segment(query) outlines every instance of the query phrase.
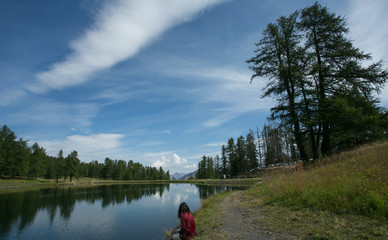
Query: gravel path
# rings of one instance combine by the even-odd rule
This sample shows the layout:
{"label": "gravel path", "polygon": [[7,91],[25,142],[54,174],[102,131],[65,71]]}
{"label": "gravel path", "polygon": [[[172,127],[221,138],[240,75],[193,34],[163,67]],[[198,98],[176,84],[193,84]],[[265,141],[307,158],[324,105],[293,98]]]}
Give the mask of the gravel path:
{"label": "gravel path", "polygon": [[252,209],[248,209],[241,206],[240,199],[241,191],[238,191],[231,194],[224,199],[222,203],[222,213],[223,219],[222,230],[225,235],[230,239],[257,240],[282,240],[295,239],[294,237],[286,234],[282,234],[269,232],[261,229],[257,219],[264,217],[261,213],[259,208]]}

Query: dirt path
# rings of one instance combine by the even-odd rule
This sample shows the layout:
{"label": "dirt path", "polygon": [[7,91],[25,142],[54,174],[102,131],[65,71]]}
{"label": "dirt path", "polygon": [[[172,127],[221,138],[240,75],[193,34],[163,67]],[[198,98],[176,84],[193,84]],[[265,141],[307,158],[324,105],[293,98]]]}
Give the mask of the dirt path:
{"label": "dirt path", "polygon": [[258,240],[281,240],[295,239],[294,237],[286,234],[282,234],[269,232],[262,229],[256,219],[263,217],[263,214],[261,214],[260,209],[248,209],[241,206],[241,200],[240,196],[242,193],[240,190],[231,194],[224,199],[222,203],[222,213],[223,219],[222,230],[229,239]]}

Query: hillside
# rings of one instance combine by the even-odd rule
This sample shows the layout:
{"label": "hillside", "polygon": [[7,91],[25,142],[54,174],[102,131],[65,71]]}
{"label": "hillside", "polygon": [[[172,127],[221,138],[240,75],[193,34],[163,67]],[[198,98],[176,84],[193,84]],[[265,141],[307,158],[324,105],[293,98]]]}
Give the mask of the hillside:
{"label": "hillside", "polygon": [[388,142],[381,142],[361,147],[355,150],[341,153],[330,158],[326,158],[321,160],[308,169],[300,169],[296,171],[291,175],[280,175],[264,184],[259,190],[268,204],[282,204],[302,208],[307,208],[325,210],[338,214],[345,213],[359,214],[372,217],[379,216],[388,218]]}
{"label": "hillside", "polygon": [[[257,184],[248,190],[234,194],[227,193],[216,196],[204,201],[202,209],[195,213],[199,234],[198,239],[224,239],[231,233],[239,235],[241,239],[251,239],[252,234],[245,234],[255,229],[254,235],[265,235],[264,239],[388,239],[388,142],[379,142],[323,159],[307,169],[300,168],[292,171],[286,170],[282,173],[278,172],[261,184]],[[239,217],[232,215],[233,211],[241,213],[240,224],[227,224]],[[235,226],[234,229],[225,230],[225,226]],[[249,226],[247,230],[245,226]]]}

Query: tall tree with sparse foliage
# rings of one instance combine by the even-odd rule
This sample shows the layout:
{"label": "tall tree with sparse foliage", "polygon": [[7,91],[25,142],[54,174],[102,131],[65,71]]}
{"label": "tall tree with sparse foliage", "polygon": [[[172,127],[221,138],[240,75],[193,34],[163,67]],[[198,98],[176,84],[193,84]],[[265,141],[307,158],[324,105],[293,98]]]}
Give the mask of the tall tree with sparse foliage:
{"label": "tall tree with sparse foliage", "polygon": [[299,47],[303,38],[297,29],[297,21],[298,13],[296,12],[287,17],[280,17],[277,22],[268,24],[263,33],[263,38],[256,44],[257,48],[255,52],[257,55],[247,61],[250,65],[250,69],[254,72],[252,76],[251,81],[255,78],[260,77],[267,77],[269,80],[264,89],[263,97],[275,96],[278,100],[276,106],[271,109],[273,119],[279,118],[283,121],[292,126],[295,141],[298,147],[301,159],[307,161],[308,157],[305,148],[301,120],[298,109],[299,103],[299,97],[298,84],[304,74],[303,59],[304,50]]}
{"label": "tall tree with sparse foliage", "polygon": [[[382,69],[382,61],[368,65],[368,62],[372,59],[370,54],[365,54],[357,48],[353,46],[353,41],[345,36],[349,31],[345,18],[338,16],[334,13],[329,12],[327,8],[315,3],[313,6],[305,8],[301,11],[301,18],[300,25],[302,30],[306,37],[306,50],[311,60],[309,64],[309,75],[310,81],[315,91],[315,96],[318,115],[319,113],[318,123],[321,128],[317,128],[316,139],[317,143],[321,142],[321,151],[322,155],[331,155],[333,146],[331,139],[333,131],[336,131],[336,119],[332,117],[332,111],[338,111],[347,110],[345,105],[337,104],[338,98],[342,101],[350,101],[346,104],[354,105],[351,103],[362,96],[366,102],[374,102],[374,93],[378,92],[387,81],[387,71]],[[353,120],[358,121],[355,117]]]}
{"label": "tall tree with sparse foliage", "polygon": [[[330,12],[319,4],[315,4],[296,12],[287,17],[282,16],[274,23],[270,23],[264,31],[262,39],[256,44],[255,56],[248,60],[249,68],[253,71],[252,80],[259,77],[265,77],[270,79],[264,89],[263,97],[276,97],[277,105],[271,109],[271,119],[279,119],[283,125],[292,130],[294,141],[297,146],[300,158],[307,164],[309,158],[315,159],[321,156],[330,155],[334,150],[338,151],[355,144],[353,132],[362,125],[363,131],[358,138],[358,142],[365,142],[384,137],[378,134],[384,131],[384,110],[377,107],[374,94],[380,90],[388,79],[388,72],[382,68],[382,61],[369,64],[372,58],[370,54],[366,54],[353,46],[353,42],[347,37],[348,29],[344,18]],[[338,121],[337,113],[345,113],[343,121]],[[343,122],[349,123],[344,126]]]}

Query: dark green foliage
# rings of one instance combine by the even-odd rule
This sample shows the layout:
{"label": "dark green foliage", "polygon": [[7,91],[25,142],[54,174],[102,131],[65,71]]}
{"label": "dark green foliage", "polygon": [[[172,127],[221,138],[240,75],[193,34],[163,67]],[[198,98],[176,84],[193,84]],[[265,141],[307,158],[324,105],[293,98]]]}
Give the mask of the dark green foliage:
{"label": "dark green foliage", "polygon": [[230,175],[229,170],[229,163],[228,159],[226,155],[226,148],[223,144],[221,151],[221,177],[224,178],[225,178]]}
{"label": "dark green foliage", "polygon": [[16,167],[17,144],[16,139],[15,133],[10,130],[5,124],[1,129],[0,136],[0,176],[5,175],[13,175],[14,172]]}
{"label": "dark green foliage", "polygon": [[237,175],[239,171],[238,166],[238,161],[236,152],[236,148],[233,137],[228,140],[228,146],[227,144],[226,152],[229,162],[230,174],[231,176],[235,176]]}
{"label": "dark green foliage", "polygon": [[202,159],[198,164],[198,170],[196,174],[196,178],[199,179],[209,179],[220,178],[222,169],[220,168],[219,161],[219,156],[216,156],[216,161],[214,161],[212,157],[208,157],[204,155],[202,158]]}
{"label": "dark green foliage", "polygon": [[21,139],[17,140],[15,133],[9,129],[5,124],[1,129],[0,134],[0,177],[15,178],[15,177],[32,179],[41,178],[54,179],[55,182],[59,182],[59,178],[63,177],[65,181],[69,176],[69,181],[72,182],[74,177],[87,177],[120,180],[170,180],[170,175],[168,170],[166,174],[161,166],[158,170],[154,167],[145,167],[139,163],[135,163],[131,160],[127,163],[123,160],[113,160],[106,158],[104,164],[97,161],[92,161],[89,163],[80,162],[77,151],[72,151],[65,159],[62,150],[59,151],[58,156],[55,157],[46,155],[45,149],[34,143],[31,148],[27,146],[27,141]]}
{"label": "dark green foliage", "polygon": [[387,137],[386,132],[387,124],[383,109],[378,108],[374,96],[384,85],[388,78],[388,72],[382,68],[382,61],[371,63],[372,58],[355,47],[350,39],[346,37],[349,31],[345,19],[330,12],[319,4],[315,4],[287,17],[282,16],[274,23],[270,23],[264,31],[262,39],[256,44],[255,56],[247,61],[250,65],[249,67],[253,72],[251,81],[257,77],[265,77],[269,80],[263,91],[263,97],[273,97],[277,99],[277,105],[271,109],[273,119],[277,119],[292,132],[294,141],[297,147],[300,159],[307,163],[310,158],[314,159],[364,143]]}
{"label": "dark green foliage", "polygon": [[70,182],[72,182],[73,177],[78,177],[78,170],[80,162],[79,158],[78,160],[78,155],[77,151],[73,151],[66,157],[65,162],[65,170],[66,172],[65,177],[68,176],[70,177]]}
{"label": "dark green foliage", "polygon": [[256,169],[258,166],[258,154],[257,147],[255,143],[255,140],[253,130],[250,130],[246,137],[246,156],[247,166],[247,170]]}
{"label": "dark green foliage", "polygon": [[32,154],[30,155],[29,162],[29,169],[27,178],[30,179],[35,179],[40,176],[42,176],[43,171],[44,173],[43,164],[47,157],[47,156],[44,149],[40,147],[37,143],[34,143],[32,147]]}

